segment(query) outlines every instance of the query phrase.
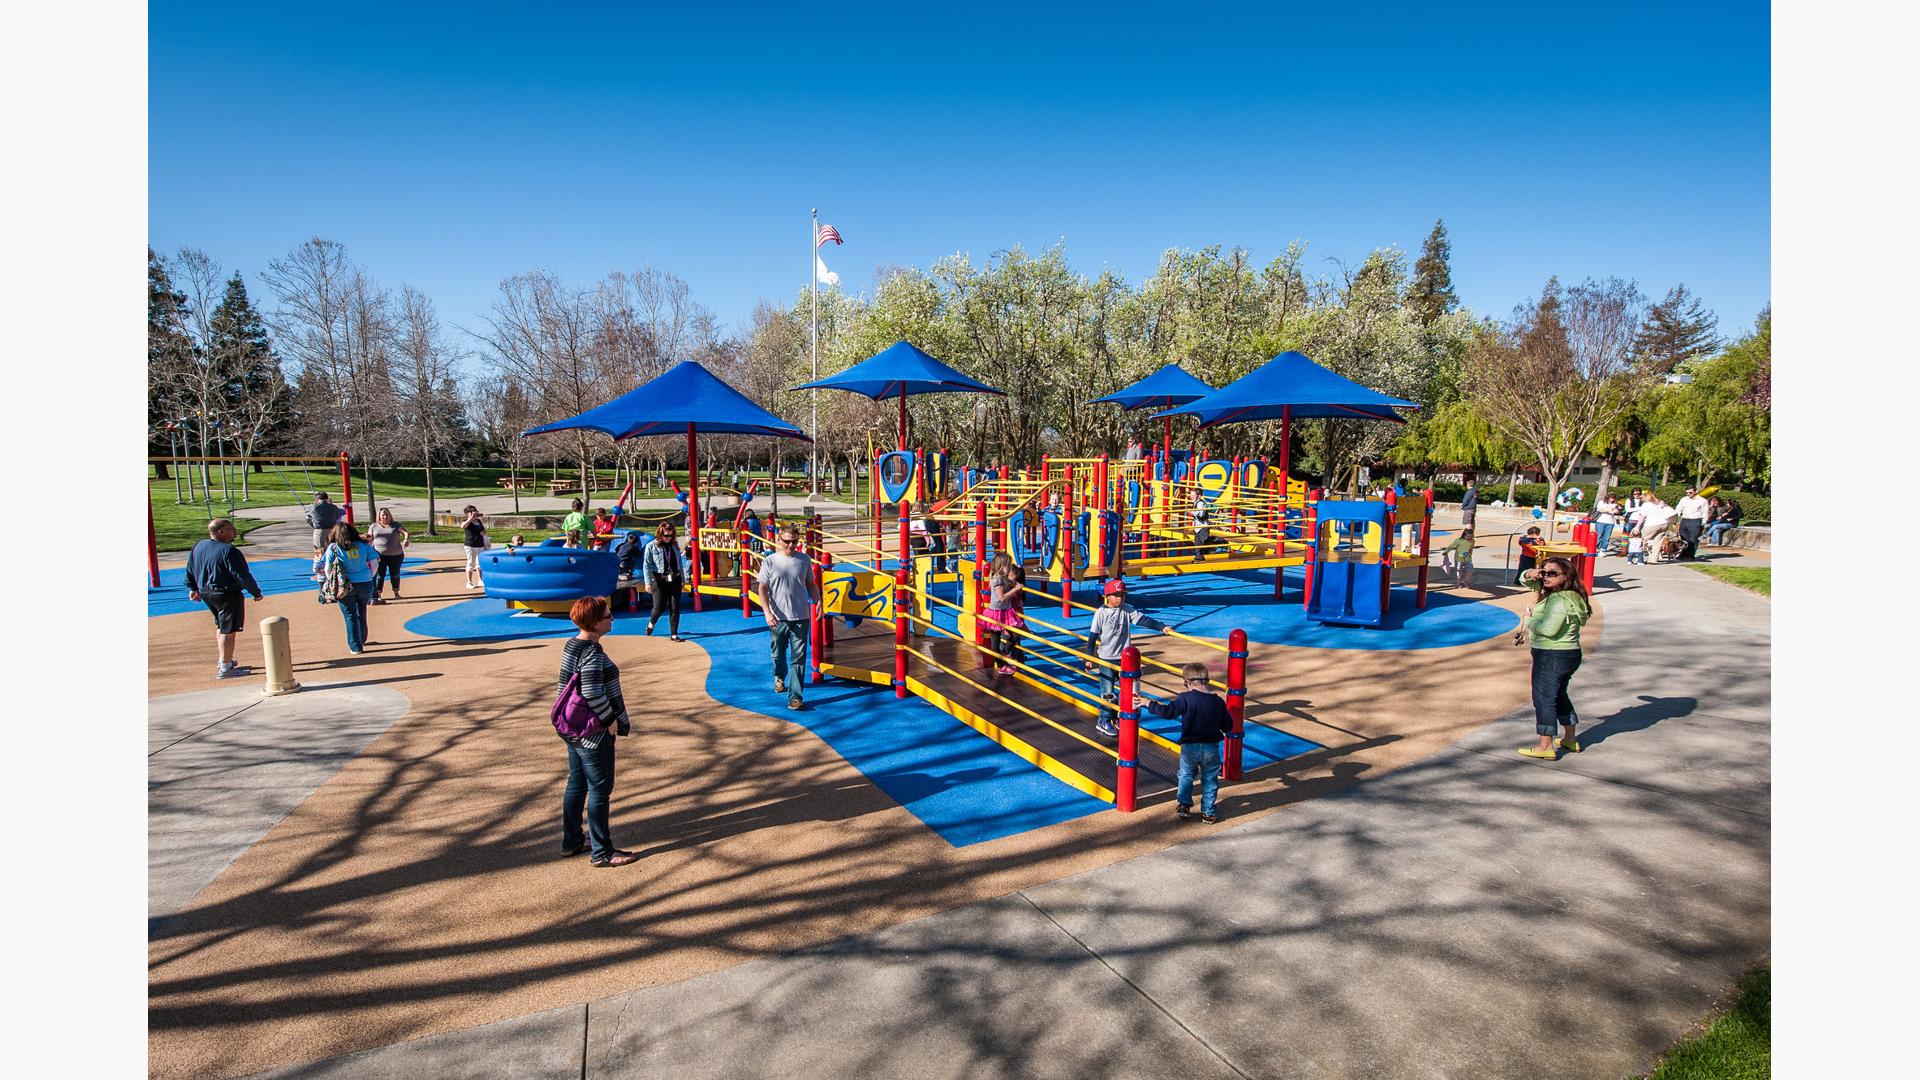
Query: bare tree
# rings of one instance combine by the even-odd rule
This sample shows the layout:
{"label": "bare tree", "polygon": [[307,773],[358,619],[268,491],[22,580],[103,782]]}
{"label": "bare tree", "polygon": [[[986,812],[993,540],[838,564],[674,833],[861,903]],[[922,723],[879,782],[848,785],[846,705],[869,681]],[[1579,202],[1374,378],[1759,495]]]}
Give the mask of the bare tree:
{"label": "bare tree", "polygon": [[210,473],[205,459],[211,455],[222,432],[221,421],[226,391],[235,374],[226,368],[224,352],[213,347],[212,315],[224,290],[224,275],[220,266],[199,249],[181,249],[169,267],[176,284],[185,295],[183,328],[192,347],[170,373],[175,385],[173,397],[184,405],[183,418],[189,421],[197,438],[201,463],[201,499],[211,500]]}
{"label": "bare tree", "polygon": [[[531,391],[542,423],[578,414],[605,402],[605,386],[591,337],[594,323],[591,298],[569,289],[547,270],[511,277],[501,283],[501,294],[487,320],[489,332],[482,335],[497,369]],[[579,463],[583,498],[591,496],[594,433],[576,429],[569,433]]]}
{"label": "bare tree", "polygon": [[1468,397],[1477,412],[1504,436],[1525,447],[1538,464],[1548,487],[1547,506],[1554,505],[1578,460],[1630,405],[1633,396],[1620,390],[1632,378],[1632,344],[1644,301],[1634,284],[1613,277],[1604,281],[1588,280],[1561,293],[1557,281],[1549,279],[1538,302],[1517,307],[1511,324],[1498,334],[1482,336],[1469,350],[1464,370]]}
{"label": "bare tree", "polygon": [[436,535],[433,466],[434,456],[458,445],[460,404],[452,382],[458,356],[445,341],[431,300],[408,285],[402,286],[395,385],[398,419],[422,457],[427,497],[427,534]]}

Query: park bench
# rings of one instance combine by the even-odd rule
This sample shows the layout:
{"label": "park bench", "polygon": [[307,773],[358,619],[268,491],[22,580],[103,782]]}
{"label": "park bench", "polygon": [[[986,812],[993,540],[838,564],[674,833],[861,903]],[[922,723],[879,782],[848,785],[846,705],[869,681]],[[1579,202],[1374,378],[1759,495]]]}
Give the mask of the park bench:
{"label": "park bench", "polygon": [[501,477],[496,480],[496,485],[503,489],[518,490],[532,487],[533,480],[527,477]]}

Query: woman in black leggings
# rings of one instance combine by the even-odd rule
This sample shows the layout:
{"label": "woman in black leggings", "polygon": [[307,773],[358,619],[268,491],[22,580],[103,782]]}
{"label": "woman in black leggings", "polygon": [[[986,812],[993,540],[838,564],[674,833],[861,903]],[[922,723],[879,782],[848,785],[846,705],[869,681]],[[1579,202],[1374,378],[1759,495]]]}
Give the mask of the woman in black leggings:
{"label": "woman in black leggings", "polygon": [[659,528],[653,541],[649,543],[642,557],[643,586],[651,596],[652,608],[646,631],[650,636],[663,611],[669,615],[670,641],[683,641],[678,632],[681,605],[680,600],[683,580],[682,555],[676,541],[675,525],[665,522]]}

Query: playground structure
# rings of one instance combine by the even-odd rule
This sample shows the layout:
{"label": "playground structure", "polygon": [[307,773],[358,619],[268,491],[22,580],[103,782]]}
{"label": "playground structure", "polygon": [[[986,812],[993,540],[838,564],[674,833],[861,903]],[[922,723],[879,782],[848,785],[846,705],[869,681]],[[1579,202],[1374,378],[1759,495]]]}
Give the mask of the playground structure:
{"label": "playground structure", "polygon": [[[1390,606],[1393,570],[1401,566],[1417,567],[1415,607],[1424,609],[1427,604],[1432,506],[1430,491],[1404,498],[1390,489],[1381,500],[1309,500],[1307,511],[1308,556],[1303,602],[1309,617],[1321,622],[1376,627],[1383,624]],[[1409,534],[1406,548],[1397,547],[1399,535]]]}

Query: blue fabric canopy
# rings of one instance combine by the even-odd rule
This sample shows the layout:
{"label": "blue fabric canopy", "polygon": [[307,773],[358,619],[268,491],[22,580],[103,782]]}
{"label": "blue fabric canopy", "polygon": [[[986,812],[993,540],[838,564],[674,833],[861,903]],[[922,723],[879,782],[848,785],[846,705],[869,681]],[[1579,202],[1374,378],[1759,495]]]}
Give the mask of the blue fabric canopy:
{"label": "blue fabric canopy", "polygon": [[1111,403],[1121,405],[1123,409],[1133,410],[1145,407],[1167,408],[1193,401],[1214,393],[1214,388],[1188,373],[1176,363],[1169,363],[1148,376],[1127,387],[1108,395],[1095,399],[1090,403]]}
{"label": "blue fabric canopy", "polygon": [[776,417],[712,374],[697,362],[684,361],[649,382],[609,402],[571,418],[535,427],[523,433],[529,435],[568,429],[585,428],[600,431],[618,440],[646,436],[687,434],[690,430],[702,433],[763,435],[812,441],[801,429]]}
{"label": "blue fabric canopy", "polygon": [[963,374],[906,341],[902,340],[866,360],[830,377],[798,386],[790,389],[833,389],[854,392],[874,400],[918,394],[949,392],[1005,393]]}
{"label": "blue fabric canopy", "polygon": [[1202,428],[1218,424],[1278,419],[1289,416],[1293,419],[1331,418],[1368,419],[1405,422],[1396,410],[1419,408],[1416,404],[1363,387],[1321,366],[1297,351],[1284,352],[1245,376],[1208,395],[1156,415],[1197,417]]}

